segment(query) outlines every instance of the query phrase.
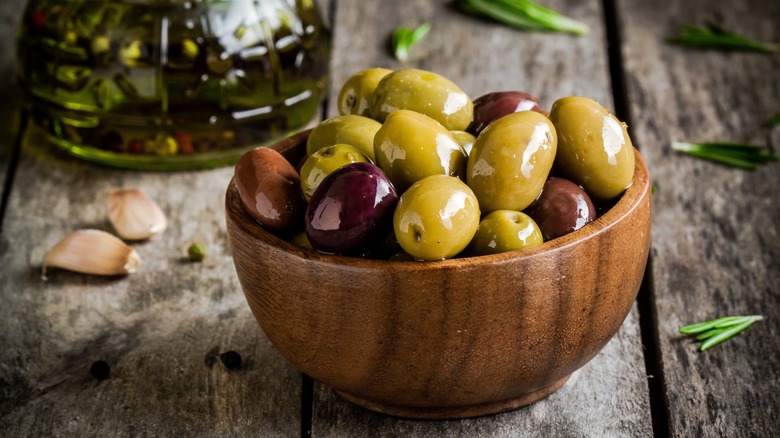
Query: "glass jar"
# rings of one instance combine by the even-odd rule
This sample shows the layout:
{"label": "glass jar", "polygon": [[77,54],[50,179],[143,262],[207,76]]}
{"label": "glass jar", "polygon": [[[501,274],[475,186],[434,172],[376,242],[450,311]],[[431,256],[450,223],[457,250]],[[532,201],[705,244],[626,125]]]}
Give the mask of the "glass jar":
{"label": "glass jar", "polygon": [[17,38],[18,80],[29,97],[31,116],[54,144],[81,158],[122,167],[157,170],[213,167],[234,162],[246,149],[271,142],[303,127],[315,116],[328,82],[329,37],[315,0],[29,0],[22,18]]}

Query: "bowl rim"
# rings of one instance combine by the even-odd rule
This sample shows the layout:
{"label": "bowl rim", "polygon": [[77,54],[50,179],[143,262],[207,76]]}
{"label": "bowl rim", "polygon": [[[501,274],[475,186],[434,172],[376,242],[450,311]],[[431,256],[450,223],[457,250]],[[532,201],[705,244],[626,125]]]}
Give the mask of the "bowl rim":
{"label": "bowl rim", "polygon": [[[651,190],[649,171],[645,160],[637,149],[633,148],[635,155],[635,170],[631,185],[627,188],[618,201],[602,215],[587,225],[566,235],[545,242],[536,246],[495,254],[461,257],[432,261],[371,259],[323,253],[315,250],[301,247],[274,234],[265,228],[245,211],[240,201],[238,191],[232,177],[226,192],[225,205],[227,218],[250,236],[263,244],[277,249],[296,259],[312,261],[344,268],[373,269],[384,269],[391,268],[402,271],[459,269],[488,264],[497,264],[524,259],[562,250],[590,239],[608,230],[632,214],[650,194]],[[281,153],[300,146],[305,140],[311,130],[305,130],[269,146]]]}

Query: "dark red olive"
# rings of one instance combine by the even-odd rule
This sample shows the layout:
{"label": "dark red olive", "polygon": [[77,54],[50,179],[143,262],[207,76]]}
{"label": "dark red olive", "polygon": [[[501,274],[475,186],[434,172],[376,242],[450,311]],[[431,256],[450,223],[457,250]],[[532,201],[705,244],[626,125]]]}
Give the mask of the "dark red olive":
{"label": "dark red olive", "polygon": [[302,228],[303,222],[303,217],[306,205],[300,190],[300,181],[299,174],[287,160],[277,151],[267,148],[257,148],[247,152],[240,158],[235,167],[234,181],[240,195],[241,200],[245,210],[262,224],[271,230],[286,232],[293,232]]}
{"label": "dark red olive", "polygon": [[559,237],[581,228],[596,219],[596,211],[590,198],[580,186],[566,179],[555,177],[549,177],[546,182],[538,199],[526,209],[526,213],[535,221],[541,230],[545,241]]}
{"label": "dark red olive", "polygon": [[474,106],[473,119],[467,130],[471,134],[477,136],[488,124],[497,119],[511,113],[523,111],[533,111],[542,112],[539,100],[535,97],[527,93],[519,91],[502,91],[485,94],[474,100]]}
{"label": "dark red olive", "polygon": [[305,214],[305,228],[306,234],[313,248],[319,251],[336,254],[352,255],[360,253],[387,236],[392,230],[392,216],[399,197],[391,182],[377,166],[367,163],[359,162],[345,165],[324,178],[312,196]]}

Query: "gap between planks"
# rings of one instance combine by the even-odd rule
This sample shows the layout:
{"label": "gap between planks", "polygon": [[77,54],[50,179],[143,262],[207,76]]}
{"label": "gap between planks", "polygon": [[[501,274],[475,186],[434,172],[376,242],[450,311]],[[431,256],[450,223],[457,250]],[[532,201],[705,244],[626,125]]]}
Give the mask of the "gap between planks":
{"label": "gap between planks", "polygon": [[[655,436],[671,436],[669,406],[665,390],[666,385],[662,366],[660,362],[660,343],[658,331],[658,319],[655,304],[655,294],[652,273],[653,258],[651,250],[637,299],[637,305],[639,316],[639,325],[645,363],[653,432]],[[621,47],[622,36],[620,30],[616,0],[603,0],[603,7],[611,87],[615,109],[615,115],[621,120],[628,124],[630,136],[634,137],[631,131],[633,120],[631,115]]]}

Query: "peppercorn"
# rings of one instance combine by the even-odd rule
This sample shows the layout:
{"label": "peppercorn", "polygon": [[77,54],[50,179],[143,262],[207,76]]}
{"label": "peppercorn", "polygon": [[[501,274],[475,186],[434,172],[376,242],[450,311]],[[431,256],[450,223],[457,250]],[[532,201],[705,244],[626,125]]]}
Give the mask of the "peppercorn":
{"label": "peppercorn", "polygon": [[229,370],[234,370],[240,368],[242,360],[240,354],[236,352],[231,350],[221,354],[220,359],[225,367]]}
{"label": "peppercorn", "polygon": [[108,363],[102,360],[99,360],[92,363],[90,367],[90,373],[96,380],[100,381],[108,379],[110,376],[110,367]]}
{"label": "peppercorn", "polygon": [[205,259],[207,253],[204,245],[196,242],[191,244],[188,249],[188,254],[190,261],[199,262]]}

